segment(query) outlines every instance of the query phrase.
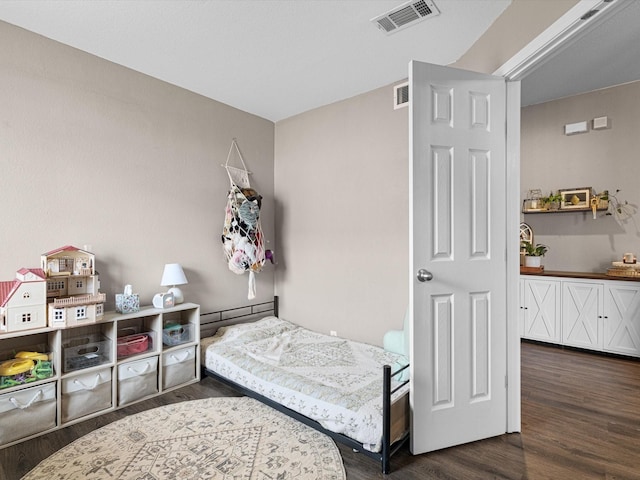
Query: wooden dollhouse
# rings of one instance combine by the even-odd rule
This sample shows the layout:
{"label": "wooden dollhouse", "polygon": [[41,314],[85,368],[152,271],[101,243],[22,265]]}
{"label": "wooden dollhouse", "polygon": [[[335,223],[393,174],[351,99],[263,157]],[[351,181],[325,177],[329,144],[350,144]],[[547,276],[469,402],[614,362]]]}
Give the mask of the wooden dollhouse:
{"label": "wooden dollhouse", "polygon": [[34,268],[32,269],[22,268],[16,272],[16,279],[9,281],[0,282],[0,333],[45,327],[47,323],[46,308],[46,273],[41,269]]}
{"label": "wooden dollhouse", "polygon": [[99,318],[103,316],[106,295],[99,292],[99,278],[95,268],[95,255],[88,251],[67,245],[41,255],[42,270],[46,273],[46,294],[48,305],[48,320],[49,326],[63,328],[67,326],[93,323]]}

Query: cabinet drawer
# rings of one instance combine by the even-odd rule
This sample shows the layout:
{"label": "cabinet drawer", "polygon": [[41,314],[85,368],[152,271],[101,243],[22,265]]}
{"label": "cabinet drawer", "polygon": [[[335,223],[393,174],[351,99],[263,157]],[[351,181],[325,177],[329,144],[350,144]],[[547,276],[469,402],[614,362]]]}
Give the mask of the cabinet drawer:
{"label": "cabinet drawer", "polygon": [[0,444],[8,443],[56,427],[56,394],[55,383],[49,383],[40,386],[28,388],[0,395]]}
{"label": "cabinet drawer", "polygon": [[187,382],[196,378],[196,347],[194,346],[173,351],[163,354],[163,389],[167,389],[183,383]]}
{"label": "cabinet drawer", "polygon": [[111,368],[106,368],[99,371],[78,375],[70,378],[64,378],[62,381],[62,395],[61,399],[62,415],[62,422],[66,422],[98,411],[107,409],[112,406],[112,381]]}

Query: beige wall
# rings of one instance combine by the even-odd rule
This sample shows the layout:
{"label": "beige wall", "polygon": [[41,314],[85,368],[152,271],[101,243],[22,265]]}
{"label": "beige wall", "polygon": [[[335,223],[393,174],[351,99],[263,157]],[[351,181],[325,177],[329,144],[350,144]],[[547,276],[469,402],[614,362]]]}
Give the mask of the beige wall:
{"label": "beige wall", "polygon": [[[521,191],[524,198],[529,189],[540,188],[546,195],[552,190],[580,187],[593,187],[596,191],[621,189],[619,197],[636,206],[640,205],[640,190],[637,183],[640,178],[640,162],[637,157],[640,150],[640,81],[625,85],[523,108],[522,114],[521,163]],[[596,220],[588,213],[559,213],[555,214],[525,214],[522,219],[533,227],[536,242],[548,244],[550,250],[543,261],[546,269],[575,271],[602,272],[615,260],[620,260],[624,252],[640,253],[640,221],[637,215],[620,225],[613,217],[599,214]],[[603,130],[591,130],[587,133],[568,136],[564,136],[564,124],[584,121],[591,122],[594,117],[609,116],[610,128]]]}
{"label": "beige wall", "polygon": [[408,300],[408,112],[406,108],[393,110],[393,86],[387,86],[345,101],[310,111],[278,123],[276,127],[276,177],[278,236],[282,253],[277,273],[277,293],[281,296],[282,316],[324,333],[334,330],[341,336],[381,345],[384,332],[390,328],[400,328]]}
{"label": "beige wall", "polygon": [[[335,329],[342,336],[380,345],[386,330],[401,328],[409,294],[408,255],[408,113],[406,109],[394,111],[392,107],[392,85],[278,122],[276,126],[276,181],[278,240],[283,252],[276,277],[276,291],[281,296],[282,316],[325,333]],[[543,0],[516,0],[455,66],[486,73],[494,71],[575,4],[577,0],[550,2]]]}
{"label": "beige wall", "polygon": [[[231,275],[223,264],[219,241],[228,180],[222,168],[232,137],[237,137],[253,176],[251,181],[264,197],[263,225],[279,262],[277,270],[268,265],[258,277],[258,300],[269,298],[273,292],[275,270],[284,317],[323,332],[335,329],[340,335],[380,345],[387,329],[400,328],[408,299],[408,111],[392,109],[392,85],[273,124],[267,121],[0,22],[0,140],[2,169],[0,192],[3,202],[0,214],[0,279],[12,279],[18,267],[38,265],[40,253],[66,244],[89,245],[97,257],[103,288],[113,306],[113,295],[130,282],[146,304],[157,290],[164,262],[181,262],[191,282],[184,290],[188,299],[202,304],[204,310],[246,304],[246,276]],[[460,67],[489,72],[512,56],[508,48],[495,54],[495,41],[510,45],[512,32],[502,35],[490,30]],[[525,44],[543,29],[544,22],[529,30],[525,12],[505,10],[518,25],[518,42]],[[557,13],[544,21],[552,23]]]}
{"label": "beige wall", "polygon": [[[4,23],[0,22],[0,194],[0,280],[12,280],[18,268],[39,266],[40,254],[64,245],[89,246],[96,255],[103,293],[108,293],[108,308],[113,308],[114,296],[129,282],[147,305],[155,292],[166,290],[159,285],[164,263],[177,262],[183,265],[190,283],[183,288],[186,300],[201,303],[204,311],[247,303],[247,276],[236,276],[225,267],[220,240],[229,179],[223,167],[233,137],[237,138],[252,176],[252,183],[264,197],[263,225],[270,247],[275,248],[273,194],[274,127],[273,123]],[[258,299],[268,299],[273,295],[273,268],[267,267],[258,276]]]}

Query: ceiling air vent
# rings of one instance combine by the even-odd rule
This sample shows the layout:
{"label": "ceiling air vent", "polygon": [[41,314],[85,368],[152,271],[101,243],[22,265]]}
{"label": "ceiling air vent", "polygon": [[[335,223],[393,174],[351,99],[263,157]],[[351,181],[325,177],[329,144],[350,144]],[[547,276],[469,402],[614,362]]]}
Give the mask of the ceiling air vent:
{"label": "ceiling air vent", "polygon": [[374,18],[370,21],[376,24],[378,28],[389,34],[394,33],[400,30],[408,27],[428,18],[439,15],[439,11],[433,2],[429,0],[421,0],[417,1],[409,1],[384,14]]}
{"label": "ceiling air vent", "polygon": [[409,86],[407,81],[405,83],[394,86],[394,109],[398,109],[400,108],[407,107],[409,103]]}

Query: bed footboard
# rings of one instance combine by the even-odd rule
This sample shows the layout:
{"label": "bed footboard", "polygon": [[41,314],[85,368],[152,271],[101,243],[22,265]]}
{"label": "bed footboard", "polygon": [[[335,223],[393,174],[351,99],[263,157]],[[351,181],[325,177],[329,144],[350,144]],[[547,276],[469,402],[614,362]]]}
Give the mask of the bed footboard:
{"label": "bed footboard", "polygon": [[390,471],[390,458],[404,443],[409,438],[409,393],[407,392],[394,402],[392,402],[392,395],[410,382],[406,380],[392,390],[391,387],[391,381],[392,377],[401,375],[403,371],[407,369],[409,365],[403,367],[392,373],[390,365],[385,365],[383,369],[383,432],[381,456],[382,472],[387,475]]}
{"label": "bed footboard", "polygon": [[392,403],[391,408],[391,435],[390,440],[392,444],[404,437],[409,430],[410,426],[409,399],[409,394],[408,392],[399,399]]}

